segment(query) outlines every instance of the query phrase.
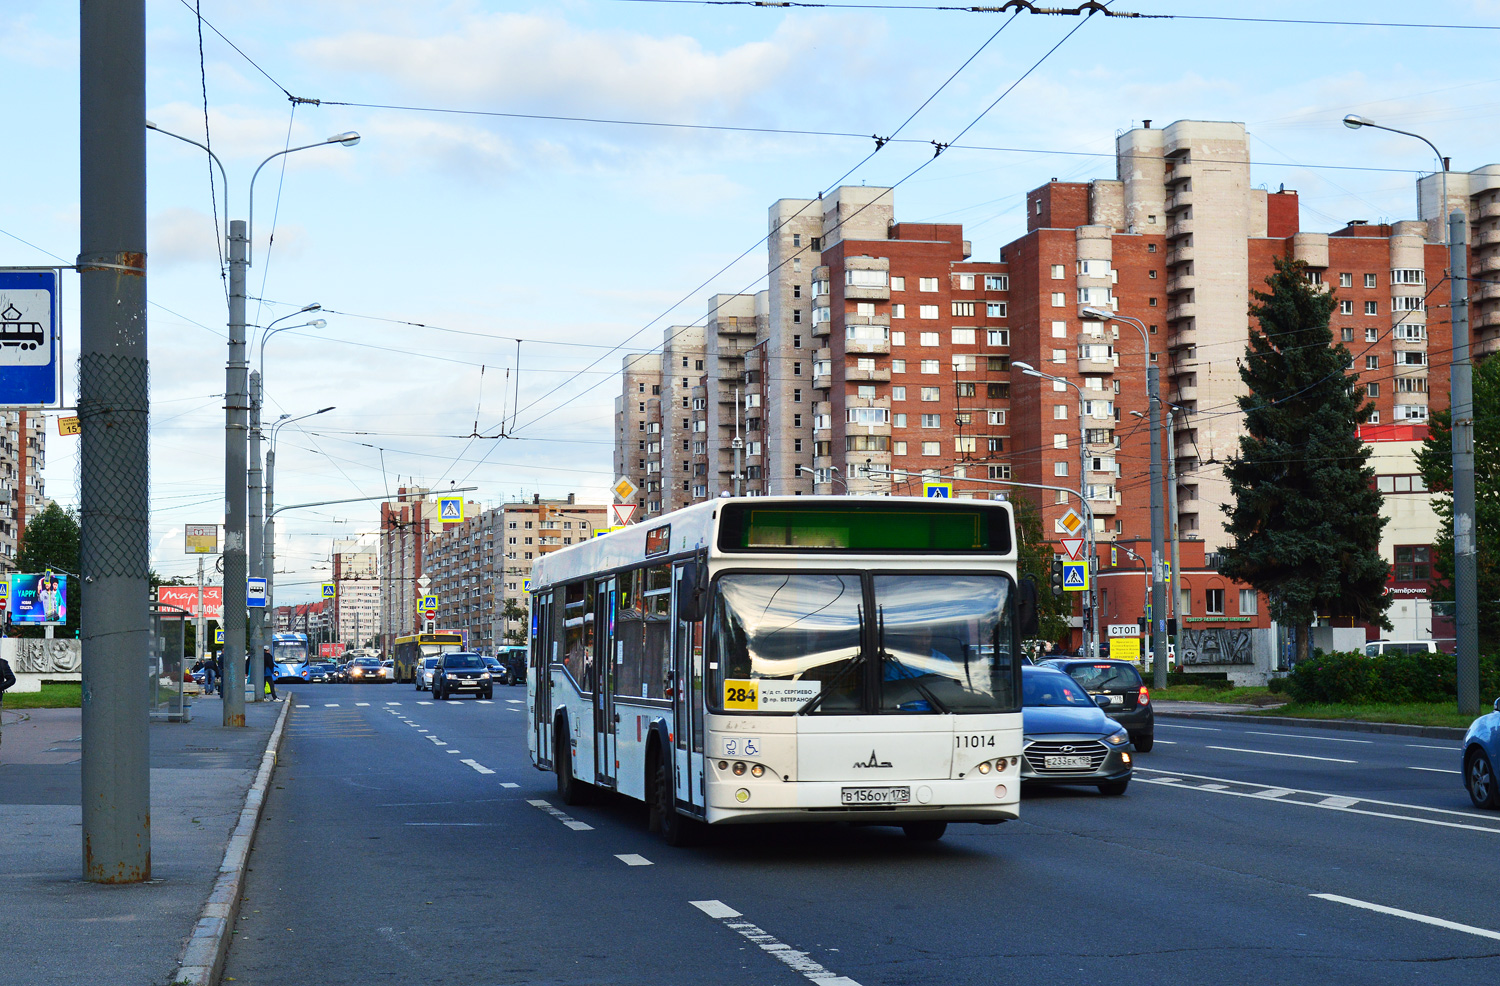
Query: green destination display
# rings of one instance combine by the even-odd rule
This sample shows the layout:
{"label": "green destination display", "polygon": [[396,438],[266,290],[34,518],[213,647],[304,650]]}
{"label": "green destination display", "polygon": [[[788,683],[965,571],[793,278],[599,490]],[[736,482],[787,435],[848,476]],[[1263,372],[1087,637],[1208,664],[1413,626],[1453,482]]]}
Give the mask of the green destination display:
{"label": "green destination display", "polygon": [[925,552],[1007,554],[1011,549],[1010,517],[1003,504],[941,506],[874,502],[835,508],[820,504],[759,506],[735,503],[724,506],[718,546],[724,551],[757,551],[792,550],[879,553]]}

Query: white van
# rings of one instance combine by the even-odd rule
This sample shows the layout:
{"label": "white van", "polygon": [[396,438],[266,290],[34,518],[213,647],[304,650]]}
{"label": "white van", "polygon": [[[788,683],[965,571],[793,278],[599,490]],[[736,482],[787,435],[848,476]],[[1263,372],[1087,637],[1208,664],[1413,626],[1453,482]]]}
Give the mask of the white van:
{"label": "white van", "polygon": [[1365,644],[1365,656],[1373,657],[1388,653],[1403,653],[1407,654],[1422,653],[1438,653],[1439,649],[1434,640],[1415,640],[1407,641],[1385,640],[1378,640]]}

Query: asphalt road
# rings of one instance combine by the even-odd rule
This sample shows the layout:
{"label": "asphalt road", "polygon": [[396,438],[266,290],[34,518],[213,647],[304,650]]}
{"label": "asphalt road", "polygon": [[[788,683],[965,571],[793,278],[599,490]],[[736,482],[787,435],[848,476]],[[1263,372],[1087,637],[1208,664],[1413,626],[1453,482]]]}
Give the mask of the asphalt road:
{"label": "asphalt road", "polygon": [[1457,742],[1164,718],[1127,794],[1111,799],[1088,789],[1027,791],[1020,821],[992,827],[954,825],[939,844],[912,843],[894,828],[833,826],[717,829],[698,847],[672,850],[645,831],[645,808],[613,798],[580,808],[559,805],[550,774],[536,772],[526,759],[524,689],[499,687],[489,705],[467,697],[439,704],[405,686],[302,686],[255,852],[238,932],[225,974],[237,984],[336,983],[847,985],[1045,983],[1491,983],[1500,971],[1500,896],[1493,889],[1500,814],[1473,811],[1460,784]]}

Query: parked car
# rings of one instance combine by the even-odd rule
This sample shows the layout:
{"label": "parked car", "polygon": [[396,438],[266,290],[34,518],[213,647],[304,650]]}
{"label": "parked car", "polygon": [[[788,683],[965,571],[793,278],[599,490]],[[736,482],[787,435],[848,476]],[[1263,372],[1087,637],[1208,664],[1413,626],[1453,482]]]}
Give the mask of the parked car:
{"label": "parked car", "polygon": [[430,689],[432,682],[432,674],[440,659],[438,655],[423,657],[414,670],[413,681],[415,690],[421,691]]}
{"label": "parked car", "polygon": [[1132,750],[1127,730],[1108,716],[1075,679],[1057,669],[1039,666],[1022,666],[1024,747],[1021,771],[1022,781],[1033,784],[1091,785],[1107,796],[1124,794],[1132,774]]}
{"label": "parked car", "polygon": [[1495,764],[1500,761],[1500,698],[1496,698],[1493,712],[1481,716],[1471,724],[1464,739],[1462,764],[1464,784],[1474,805],[1479,808],[1491,809],[1500,808],[1500,783],[1497,779]]}
{"label": "parked car", "polygon": [[527,647],[518,645],[508,645],[498,648],[497,657],[506,672],[500,679],[506,685],[526,684],[527,678]]}
{"label": "parked car", "polygon": [[493,694],[493,679],[481,655],[468,652],[450,652],[441,656],[440,662],[432,671],[431,688],[434,699],[444,700],[452,694],[472,690],[479,698],[491,699]]}
{"label": "parked car", "polygon": [[1431,640],[1408,640],[1404,641],[1392,640],[1378,640],[1365,644],[1365,656],[1373,657],[1391,653],[1405,654],[1438,653],[1439,649],[1435,641]]}
{"label": "parked car", "polygon": [[1108,716],[1127,728],[1133,746],[1139,752],[1149,752],[1154,744],[1154,713],[1148,689],[1134,663],[1121,660],[1084,661],[1063,659],[1052,659],[1043,662],[1042,666],[1054,667],[1071,676],[1093,697]]}
{"label": "parked car", "polygon": [[388,680],[382,676],[381,662],[378,658],[366,657],[352,659],[347,666],[347,680],[352,683],[369,682],[380,682]]}
{"label": "parked car", "polygon": [[491,675],[492,682],[496,681],[505,682],[506,669],[499,659],[495,657],[487,655],[482,655],[482,659]]}
{"label": "parked car", "polygon": [[332,683],[338,681],[341,672],[337,664],[329,662],[310,665],[308,669],[308,680],[315,683]]}

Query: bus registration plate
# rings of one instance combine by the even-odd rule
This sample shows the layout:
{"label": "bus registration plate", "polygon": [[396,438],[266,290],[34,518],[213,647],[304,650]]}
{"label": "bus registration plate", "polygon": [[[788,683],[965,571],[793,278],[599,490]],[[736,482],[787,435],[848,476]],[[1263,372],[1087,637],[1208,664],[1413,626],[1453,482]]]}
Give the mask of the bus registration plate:
{"label": "bus registration plate", "polygon": [[910,787],[843,787],[841,791],[841,800],[844,805],[900,805],[909,804],[911,800]]}

